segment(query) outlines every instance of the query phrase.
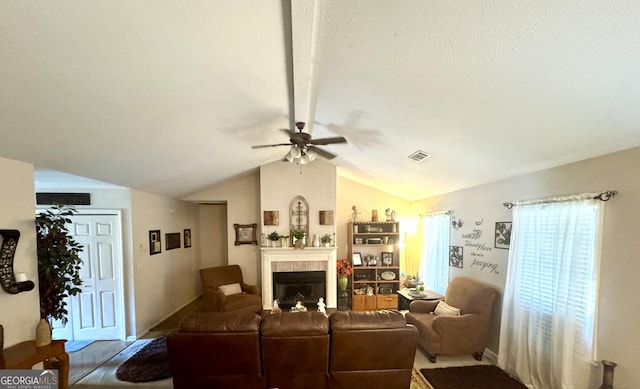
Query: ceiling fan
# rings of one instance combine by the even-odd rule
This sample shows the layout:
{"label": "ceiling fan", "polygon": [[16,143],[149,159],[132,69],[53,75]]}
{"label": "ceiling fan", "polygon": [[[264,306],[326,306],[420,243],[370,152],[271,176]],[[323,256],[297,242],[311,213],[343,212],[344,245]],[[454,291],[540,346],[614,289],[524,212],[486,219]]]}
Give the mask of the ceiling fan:
{"label": "ceiling fan", "polygon": [[266,145],[256,145],[252,146],[253,149],[262,148],[284,146],[290,146],[291,148],[285,156],[286,160],[292,163],[296,163],[305,164],[314,160],[318,155],[327,159],[334,159],[337,155],[315,146],[322,145],[348,143],[344,137],[333,137],[313,139],[309,133],[303,131],[305,124],[304,122],[296,122],[297,131],[284,129],[281,130],[289,136],[289,143],[282,143]]}

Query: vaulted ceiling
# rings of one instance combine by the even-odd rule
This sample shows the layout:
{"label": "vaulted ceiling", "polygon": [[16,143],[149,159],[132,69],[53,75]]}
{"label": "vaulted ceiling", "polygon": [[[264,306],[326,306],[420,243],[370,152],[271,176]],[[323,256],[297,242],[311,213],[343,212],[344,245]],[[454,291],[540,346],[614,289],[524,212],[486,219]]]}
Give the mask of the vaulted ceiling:
{"label": "vaulted ceiling", "polygon": [[[382,1],[378,0],[212,1],[159,1],[152,0],[64,1],[1,1],[0,6],[0,156],[30,162],[43,169],[50,169],[177,198],[283,158],[288,147],[252,149],[252,145],[289,141],[279,129],[290,128],[295,121],[304,121],[313,137],[344,136],[349,144],[323,147],[339,156],[331,161],[341,175],[409,200],[419,199],[640,145],[640,1]],[[433,156],[420,164],[406,158],[419,148]]]}

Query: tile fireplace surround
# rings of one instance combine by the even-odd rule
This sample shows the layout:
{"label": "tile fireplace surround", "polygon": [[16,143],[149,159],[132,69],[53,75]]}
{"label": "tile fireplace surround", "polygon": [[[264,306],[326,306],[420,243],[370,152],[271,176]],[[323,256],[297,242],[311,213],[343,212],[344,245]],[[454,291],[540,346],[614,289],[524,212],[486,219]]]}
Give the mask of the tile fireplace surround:
{"label": "tile fireplace surround", "polygon": [[291,272],[326,271],[326,290],[325,302],[328,308],[337,308],[336,249],[335,247],[308,247],[303,249],[285,248],[273,248],[261,247],[262,258],[261,263],[262,285],[262,293],[263,309],[270,310],[273,302],[273,272]]}

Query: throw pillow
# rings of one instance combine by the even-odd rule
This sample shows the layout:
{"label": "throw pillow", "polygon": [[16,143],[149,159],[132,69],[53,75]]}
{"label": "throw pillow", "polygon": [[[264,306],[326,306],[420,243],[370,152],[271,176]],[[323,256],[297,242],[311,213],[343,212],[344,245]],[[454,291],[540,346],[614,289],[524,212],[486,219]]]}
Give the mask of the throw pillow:
{"label": "throw pillow", "polygon": [[239,283],[232,283],[234,284],[220,285],[217,290],[223,293],[227,296],[235,294],[240,294],[243,292]]}
{"label": "throw pillow", "polygon": [[460,314],[460,309],[452,306],[443,301],[440,301],[434,311],[435,315],[450,316],[459,316]]}

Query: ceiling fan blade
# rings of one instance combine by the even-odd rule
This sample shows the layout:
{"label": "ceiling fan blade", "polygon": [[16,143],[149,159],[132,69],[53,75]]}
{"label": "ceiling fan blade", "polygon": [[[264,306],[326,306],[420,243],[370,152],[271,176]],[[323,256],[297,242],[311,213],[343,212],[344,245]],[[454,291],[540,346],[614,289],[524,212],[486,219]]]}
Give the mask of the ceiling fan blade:
{"label": "ceiling fan blade", "polygon": [[347,143],[347,140],[343,137],[331,137],[327,138],[312,139],[309,143],[315,145],[325,145],[332,144]]}
{"label": "ceiling fan blade", "polygon": [[291,146],[291,144],[289,143],[282,143],[280,144],[262,145],[258,145],[250,146],[254,149],[261,148],[275,147],[280,146]]}
{"label": "ceiling fan blade", "polygon": [[326,159],[330,159],[328,160],[335,158],[337,155],[319,148],[314,146],[310,146],[309,145],[308,150],[312,150],[314,151],[319,155]]}

